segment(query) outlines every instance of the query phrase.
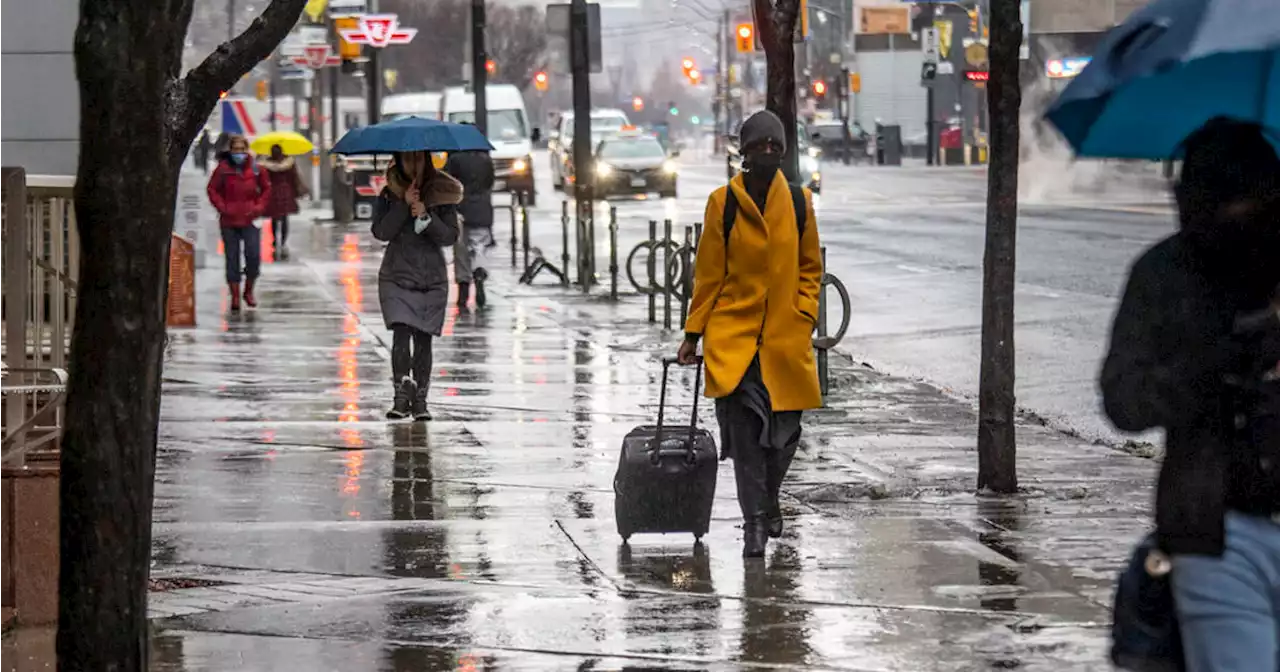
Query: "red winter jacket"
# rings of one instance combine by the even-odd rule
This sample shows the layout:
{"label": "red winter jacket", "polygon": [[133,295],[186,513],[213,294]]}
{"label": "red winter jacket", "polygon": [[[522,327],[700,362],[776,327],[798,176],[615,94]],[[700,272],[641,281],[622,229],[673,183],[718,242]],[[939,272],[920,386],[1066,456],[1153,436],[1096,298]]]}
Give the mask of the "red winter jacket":
{"label": "red winter jacket", "polygon": [[266,171],[256,166],[251,156],[247,157],[243,165],[236,167],[225,158],[220,160],[208,183],[207,194],[212,204],[219,213],[220,226],[226,228],[240,228],[251,226],[256,218],[262,216],[266,208],[270,193],[270,181]]}

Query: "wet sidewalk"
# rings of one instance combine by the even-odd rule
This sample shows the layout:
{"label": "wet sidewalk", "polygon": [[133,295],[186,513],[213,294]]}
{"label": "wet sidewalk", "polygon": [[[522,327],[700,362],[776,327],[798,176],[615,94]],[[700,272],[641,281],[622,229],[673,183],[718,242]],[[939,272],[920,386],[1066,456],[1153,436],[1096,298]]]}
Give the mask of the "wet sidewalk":
{"label": "wet sidewalk", "polygon": [[[928,386],[886,376],[837,357],[829,408],[809,415],[804,442],[784,491],[787,530],[763,563],[742,561],[732,467],[722,462],[712,529],[698,549],[688,535],[637,536],[624,548],[614,530],[612,480],[623,435],[656,414],[660,358],[678,338],[645,324],[643,303],[633,296],[616,305],[555,287],[517,285],[501,248],[493,260],[489,309],[452,312],[436,345],[431,424],[389,423],[382,417],[390,398],[389,338],[377,310],[376,275],[380,252],[364,227],[298,226],[292,240],[293,261],[266,265],[257,309],[229,317],[218,268],[200,271],[197,328],[169,333],[155,509],[152,610],[156,670],[728,669],[975,670],[1104,670],[1111,579],[1143,527],[1155,464],[1030,425],[1020,431],[1020,473],[1026,492],[1012,501],[975,497],[975,418],[971,407]],[[673,389],[673,416],[687,414],[692,376],[686,372]],[[715,423],[709,403],[700,420]]]}

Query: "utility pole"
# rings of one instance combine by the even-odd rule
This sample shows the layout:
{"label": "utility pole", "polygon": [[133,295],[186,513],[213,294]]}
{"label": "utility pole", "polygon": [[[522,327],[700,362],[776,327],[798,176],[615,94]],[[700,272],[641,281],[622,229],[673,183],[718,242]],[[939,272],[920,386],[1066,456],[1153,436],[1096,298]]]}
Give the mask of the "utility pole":
{"label": "utility pole", "polygon": [[841,122],[843,140],[842,161],[844,165],[850,165],[852,157],[852,140],[849,126],[850,106],[850,68],[842,67],[840,71],[840,78],[835,87],[838,95],[837,101],[839,117]]}
{"label": "utility pole", "polygon": [[1019,111],[1021,102],[1019,53],[1022,36],[1019,0],[991,0],[988,99],[990,114],[990,145],[983,281],[980,381],[979,385],[978,472],[977,489],[1002,493],[1017,492],[1015,414],[1014,289],[1015,280],[1019,134]]}
{"label": "utility pole", "polygon": [[722,19],[717,21],[717,36],[715,96],[712,105],[716,135],[714,140],[713,151],[717,153],[721,152],[724,135],[722,129],[722,116],[725,112],[727,93],[724,78],[726,71],[725,54],[726,38],[729,22],[729,16],[727,10]]}
{"label": "utility pole", "polygon": [[[580,261],[584,255],[595,251],[584,249],[582,232],[591,229],[589,224],[592,214],[592,188],[595,178],[595,169],[591,144],[590,49],[588,6],[586,0],[571,0],[569,33],[570,59],[572,78],[572,98],[574,114],[573,144],[574,192],[577,219],[579,268],[591,268]],[[580,279],[585,289],[589,288],[591,279],[580,271]]]}
{"label": "utility pole", "polygon": [[227,40],[230,41],[236,36],[235,27],[236,0],[227,0]]}
{"label": "utility pole", "polygon": [[471,30],[472,64],[471,70],[474,101],[474,119],[475,125],[483,134],[487,134],[487,58],[485,46],[485,28],[486,22],[484,0],[471,0]]}
{"label": "utility pole", "polygon": [[935,87],[933,81],[926,83],[926,162],[929,167],[935,165],[935,160],[937,153],[937,143],[938,139],[935,130]]}
{"label": "utility pole", "polygon": [[270,56],[269,67],[268,93],[269,99],[270,128],[273,132],[277,130],[277,98],[279,91],[279,57],[278,53],[274,53]]}
{"label": "utility pole", "polygon": [[[379,57],[381,49],[372,47],[368,50],[368,58],[366,72],[367,116],[369,125],[378,123],[380,119],[380,107],[382,80]],[[378,11],[378,0],[368,0],[368,12],[375,15]]]}

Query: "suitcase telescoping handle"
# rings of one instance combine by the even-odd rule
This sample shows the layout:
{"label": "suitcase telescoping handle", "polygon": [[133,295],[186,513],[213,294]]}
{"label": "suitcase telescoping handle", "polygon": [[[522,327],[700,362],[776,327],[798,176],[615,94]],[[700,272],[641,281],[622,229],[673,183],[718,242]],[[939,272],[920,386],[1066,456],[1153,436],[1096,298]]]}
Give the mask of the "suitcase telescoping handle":
{"label": "suitcase telescoping handle", "polygon": [[[669,371],[671,366],[678,363],[678,359],[674,357],[667,357],[662,360],[663,369],[657,425],[651,458],[654,462],[661,456],[665,414],[665,403],[668,384]],[[687,458],[691,461],[695,458],[696,453],[694,444],[697,425],[697,416],[698,400],[701,395],[702,357],[698,356],[696,360],[696,369],[693,401],[688,431],[688,438],[686,445]]]}

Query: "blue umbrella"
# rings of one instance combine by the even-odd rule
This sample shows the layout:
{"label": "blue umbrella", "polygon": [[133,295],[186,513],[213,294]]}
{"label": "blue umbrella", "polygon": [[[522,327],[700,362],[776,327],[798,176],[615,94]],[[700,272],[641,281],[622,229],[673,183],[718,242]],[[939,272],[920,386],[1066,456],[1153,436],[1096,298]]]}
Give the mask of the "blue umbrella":
{"label": "blue umbrella", "polygon": [[1280,4],[1271,0],[1158,0],[1133,14],[1106,36],[1088,65],[1064,90],[1046,114],[1079,156],[1152,159],[1176,158],[1183,140],[1210,119],[1221,116],[1258,124],[1280,134]]}
{"label": "blue umbrella", "polygon": [[423,151],[436,152],[477,151],[492,151],[493,147],[485,136],[474,126],[411,116],[384,123],[357,128],[347,132],[334,146],[332,152],[340,154],[386,154],[396,152]]}

